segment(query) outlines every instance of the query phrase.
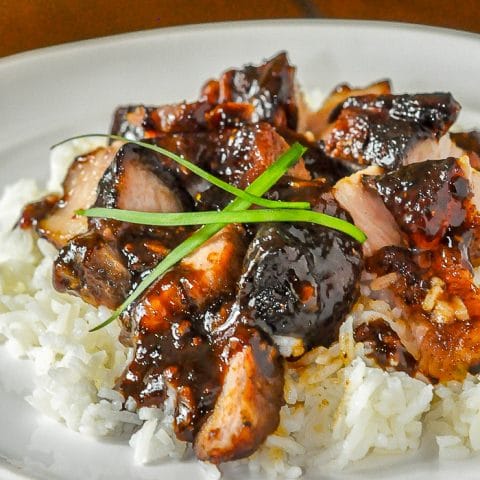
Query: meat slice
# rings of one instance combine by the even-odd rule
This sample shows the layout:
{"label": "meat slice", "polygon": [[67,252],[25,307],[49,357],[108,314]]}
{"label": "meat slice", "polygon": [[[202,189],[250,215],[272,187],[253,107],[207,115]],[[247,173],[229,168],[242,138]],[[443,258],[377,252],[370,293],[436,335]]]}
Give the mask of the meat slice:
{"label": "meat slice", "polygon": [[444,160],[431,160],[406,166],[379,176],[364,176],[361,181],[371,189],[380,195],[385,205],[395,219],[397,224],[409,237],[418,248],[429,248],[433,243],[438,244],[445,235],[448,229],[461,226],[466,219],[467,213],[464,201],[471,196],[470,186],[471,170],[467,157],[456,159],[451,157]]}
{"label": "meat slice", "polygon": [[[154,267],[171,249],[188,236],[191,229],[179,227],[170,228],[139,226],[111,220],[99,219],[89,219],[88,224],[88,231],[76,236],[64,245],[54,263],[53,280],[55,288],[59,291],[77,294],[92,305],[104,305],[110,308],[117,308],[146,271]],[[179,186],[175,178],[159,161],[154,153],[131,144],[125,144],[119,151],[99,182],[96,206],[151,212],[176,212],[191,208],[192,200]]]}
{"label": "meat slice", "polygon": [[278,352],[259,330],[249,327],[238,326],[226,345],[230,354],[226,363],[226,371],[221,392],[216,403],[214,411],[206,420],[195,439],[194,450],[199,459],[209,461],[216,464],[246,457],[252,454],[278,426],[280,408],[283,403],[283,367]]}
{"label": "meat slice", "polygon": [[119,388],[126,397],[131,396],[141,405],[158,405],[163,403],[169,387],[176,394],[174,425],[177,437],[192,442],[206,416],[212,411],[221,388],[224,365],[224,360],[218,350],[220,346],[211,343],[211,338],[226,315],[222,305],[232,299],[240,272],[246,245],[243,228],[232,225],[226,227],[156,282],[128,312],[126,326],[134,329],[135,356],[119,383]]}
{"label": "meat slice", "polygon": [[[245,258],[244,269],[239,285],[239,303],[243,312],[247,312],[254,323],[271,334],[301,338],[305,350],[321,345],[328,346],[338,338],[339,327],[359,296],[359,277],[364,264],[360,244],[342,233],[316,225],[296,223],[291,224],[265,224],[260,227],[250,246]],[[328,185],[318,179],[313,181],[291,180],[273,188],[274,197],[289,201],[309,201],[314,210],[351,221],[351,219],[335,200]]]}
{"label": "meat slice", "polygon": [[394,245],[402,245],[402,234],[393,216],[385,206],[381,199],[378,195],[367,188],[362,180],[364,176],[374,176],[382,174],[383,170],[376,166],[372,166],[339,181],[334,188],[334,194],[335,198],[341,207],[348,212],[352,218],[355,225],[362,230],[367,235],[367,239],[363,246],[363,252],[367,258],[383,247]]}
{"label": "meat slice", "polygon": [[307,109],[303,112],[299,121],[299,130],[303,132],[311,132],[315,138],[321,138],[330,121],[330,117],[336,108],[351,96],[380,95],[384,95],[391,94],[391,86],[389,80],[384,80],[371,84],[364,88],[354,88],[345,83],[336,86],[323,103],[318,111],[312,112]]}
{"label": "meat slice", "polygon": [[475,371],[480,363],[480,350],[477,345],[480,334],[480,291],[475,281],[472,260],[478,252],[479,223],[478,202],[478,173],[470,167],[468,156],[457,158],[450,158],[411,165],[374,177],[364,177],[363,183],[381,198],[408,240],[408,247],[401,248],[387,247],[380,250],[368,261],[367,266],[370,271],[380,276],[380,280],[390,276],[387,289],[399,303],[404,313],[404,319],[395,321],[390,325],[398,335],[402,344],[416,360],[416,371],[436,381],[463,380],[468,371]]}
{"label": "meat slice", "polygon": [[296,130],[298,112],[295,81],[295,68],[289,64],[286,52],[281,52],[259,66],[251,65],[246,65],[242,68],[229,70],[222,74],[217,84],[211,81],[204,87],[203,92],[204,97],[215,100],[219,105],[230,102],[239,103],[248,103],[253,105],[255,113],[254,122],[264,121],[272,124],[277,127],[287,127]]}
{"label": "meat slice", "polygon": [[[210,152],[208,168],[216,175],[232,185],[244,189],[285,151],[288,149],[288,143],[272,126],[266,123],[262,123],[254,125],[243,125],[238,128],[226,129],[219,132],[217,139]],[[214,186],[209,186],[194,195],[197,208],[203,210],[221,209],[231,201],[232,197]],[[299,162],[289,170],[288,174],[293,177],[306,180],[310,179],[310,174],[301,158]]]}
{"label": "meat slice", "polygon": [[123,136],[131,140],[138,140],[146,138],[153,138],[163,133],[190,133],[200,131],[207,128],[206,115],[213,107],[209,102],[182,103],[160,106],[131,105],[118,107],[114,114],[113,123],[111,129],[112,134]]}
{"label": "meat slice", "polygon": [[365,166],[373,164],[392,169],[404,165],[429,159],[438,159],[458,155],[460,150],[453,145],[449,137],[442,138],[458,116],[460,106],[449,93],[434,93],[432,94],[400,95],[371,95],[350,97],[331,114],[329,126],[322,136],[325,146],[325,150],[328,155]]}
{"label": "meat slice", "polygon": [[33,226],[39,235],[47,239],[58,248],[63,247],[70,239],[87,231],[88,227],[86,218],[74,214],[79,209],[86,209],[93,205],[97,196],[97,187],[100,179],[113,160],[120,144],[117,143],[107,148],[99,148],[89,154],[77,157],[69,169],[63,184],[63,196],[50,195],[46,199],[26,206],[20,221],[20,227],[25,228]]}
{"label": "meat slice", "polygon": [[114,160],[99,181],[98,190],[95,206],[99,207],[114,208],[147,212],[178,212],[191,208],[191,200],[182,188],[174,175],[169,171],[162,157],[152,151],[128,142],[117,153]]}

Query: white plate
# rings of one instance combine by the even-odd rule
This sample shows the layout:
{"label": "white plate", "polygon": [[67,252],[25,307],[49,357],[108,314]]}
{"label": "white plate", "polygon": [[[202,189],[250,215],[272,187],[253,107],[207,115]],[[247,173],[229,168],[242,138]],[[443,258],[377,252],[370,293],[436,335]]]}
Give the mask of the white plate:
{"label": "white plate", "polygon": [[[293,21],[289,20],[185,27],[139,33],[45,49],[0,60],[0,187],[22,176],[46,177],[48,146],[66,137],[85,132],[107,131],[115,105],[129,103],[161,103],[195,98],[204,80],[216,75],[228,67],[261,60],[285,48],[292,62],[298,66],[298,79],[305,90],[319,88],[327,92],[338,82],[345,81],[361,86],[380,78],[391,77],[396,92],[451,91],[464,107],[459,122],[464,127],[480,127],[480,99],[478,83],[480,76],[480,37],[459,32],[407,25],[366,22],[322,21]],[[37,414],[23,399],[29,391],[31,374],[28,362],[11,359],[4,347],[0,347],[0,478],[91,480],[99,479],[146,480],[203,478],[202,468],[192,462],[141,467],[133,465],[132,452],[126,443],[85,438]],[[453,473],[463,479],[479,477],[480,458],[454,463],[438,463],[434,451],[425,449],[419,454],[365,462],[341,474],[338,478],[367,479],[423,479],[450,480]],[[225,478],[246,478],[245,472],[227,472]],[[319,471],[316,478],[325,478]]]}

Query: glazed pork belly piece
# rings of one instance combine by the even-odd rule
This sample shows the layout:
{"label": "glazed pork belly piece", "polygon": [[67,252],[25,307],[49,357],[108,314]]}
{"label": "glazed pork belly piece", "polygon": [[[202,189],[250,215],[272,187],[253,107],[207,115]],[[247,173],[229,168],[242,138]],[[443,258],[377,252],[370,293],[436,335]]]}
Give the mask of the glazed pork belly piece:
{"label": "glazed pork belly piece", "polygon": [[[182,227],[168,228],[141,226],[110,220],[93,218],[88,220],[87,231],[73,238],[61,248],[53,268],[53,282],[57,290],[76,294],[92,305],[104,305],[110,308],[115,308],[120,305],[145,272],[152,268],[177,244],[189,235],[190,229]],[[95,206],[151,212],[177,212],[191,209],[192,201],[186,192],[180,188],[176,178],[159,162],[155,153],[132,144],[125,144],[119,150],[99,182]]]}
{"label": "glazed pork belly piece", "polygon": [[236,127],[245,123],[267,122],[277,127],[287,127],[295,130],[297,125],[297,92],[294,81],[295,69],[289,63],[286,53],[282,52],[259,66],[247,65],[240,69],[234,69],[224,72],[218,80],[210,80],[202,89],[200,98],[197,102],[158,106],[131,105],[119,107],[115,113],[111,132],[132,139],[152,138],[164,133],[193,132],[224,127]]}
{"label": "glazed pork belly piece", "polygon": [[389,169],[394,169],[400,166],[431,159],[439,159],[451,156],[459,156],[464,152],[453,144],[447,132],[456,119],[460,109],[459,105],[449,93],[431,93],[433,94],[397,95],[371,95],[350,97],[337,107],[330,115],[328,128],[323,132],[321,139],[324,143],[325,154],[352,163],[352,170],[356,166],[376,165]]}
{"label": "glazed pork belly piece", "polygon": [[468,156],[457,159],[452,157],[442,160],[432,160],[406,166],[390,172],[361,176],[361,184],[386,208],[401,234],[401,242],[372,249],[366,265],[368,271],[379,276],[375,282],[384,286],[374,288],[388,295],[404,312],[402,319],[393,320],[388,326],[376,325],[371,328],[359,325],[357,339],[368,341],[374,352],[379,352],[379,341],[388,337],[390,346],[396,344],[399,350],[392,349],[390,359],[397,357],[394,362],[383,366],[392,367],[402,365],[400,369],[416,372],[434,381],[461,380],[480,363],[480,351],[478,347],[480,336],[480,291],[474,279],[474,265],[478,265],[479,201],[479,174],[471,168]]}
{"label": "glazed pork belly piece", "polygon": [[[267,224],[259,228],[249,247],[245,260],[244,269],[239,285],[239,303],[243,312],[247,312],[256,325],[275,336],[292,337],[301,341],[296,347],[295,356],[320,345],[329,347],[338,337],[339,327],[358,298],[360,273],[363,267],[363,256],[360,244],[343,233],[320,226],[301,223],[285,224]],[[270,191],[270,197],[287,201],[309,201],[313,210],[350,221],[351,217],[341,208],[333,196],[330,185],[324,179],[302,180],[286,177]]]}
{"label": "glazed pork belly piece", "polygon": [[367,187],[363,181],[364,177],[376,176],[382,174],[383,170],[377,166],[372,166],[344,178],[335,184],[333,190],[333,194],[336,200],[343,209],[347,211],[353,220],[354,224],[366,234],[367,238],[362,247],[366,257],[370,256],[380,249],[387,246],[394,245],[402,245],[403,242],[401,230],[396,223],[392,214],[383,203],[381,198],[369,189]]}
{"label": "glazed pork belly piece", "polygon": [[58,248],[62,247],[70,240],[76,236],[86,232],[88,228],[87,219],[74,214],[77,210],[89,208],[94,204],[97,194],[97,186],[104,173],[113,160],[120,146],[118,142],[106,148],[99,148],[88,154],[77,157],[70,167],[63,183],[63,195],[49,195],[40,201],[27,205],[22,214],[19,224],[21,228],[29,228],[33,227],[40,236],[47,239]]}
{"label": "glazed pork belly piece", "polygon": [[387,95],[392,93],[390,83],[387,79],[374,83],[364,88],[355,88],[345,83],[337,85],[325,100],[319,110],[315,112],[310,111],[307,105],[300,110],[298,130],[302,132],[310,132],[316,138],[321,138],[328,126],[332,113],[345,101],[350,97],[370,95]]}

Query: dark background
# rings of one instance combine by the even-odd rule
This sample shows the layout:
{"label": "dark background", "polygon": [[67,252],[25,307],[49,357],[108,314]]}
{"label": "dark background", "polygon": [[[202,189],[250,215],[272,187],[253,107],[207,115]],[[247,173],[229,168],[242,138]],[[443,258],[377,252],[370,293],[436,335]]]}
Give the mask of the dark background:
{"label": "dark background", "polygon": [[31,49],[72,41],[127,32],[177,25],[233,20],[288,18],[330,18],[387,20],[417,23],[460,29],[480,33],[480,0],[329,0],[259,0],[253,1],[231,0],[141,0],[135,1],[117,0],[0,0],[0,57]]}

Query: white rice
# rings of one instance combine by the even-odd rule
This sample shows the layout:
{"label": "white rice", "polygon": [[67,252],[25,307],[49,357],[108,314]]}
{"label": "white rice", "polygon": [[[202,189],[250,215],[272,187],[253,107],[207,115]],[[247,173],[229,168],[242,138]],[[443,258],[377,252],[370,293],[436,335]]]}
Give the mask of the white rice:
{"label": "white rice", "polygon": [[[362,345],[353,341],[353,325],[376,318],[394,319],[402,313],[391,309],[385,301],[359,302],[342,327],[340,340],[329,349],[319,348],[307,354],[296,364],[286,364],[285,405],[282,409],[280,427],[251,458],[245,461],[251,470],[262,472],[270,478],[298,478],[307,470],[322,465],[322,471],[343,469],[351,462],[372,454],[405,452],[419,448],[424,429],[435,435],[441,459],[462,458],[480,449],[480,382],[471,376],[462,384],[454,382],[434,388],[401,372],[387,373],[373,366],[364,353]],[[57,251],[45,241],[37,239],[28,231],[12,229],[24,204],[44,194],[33,181],[22,180],[6,189],[0,204],[0,337],[14,355],[30,358],[36,374],[35,387],[27,399],[33,407],[73,429],[92,436],[126,436],[134,450],[133,455],[138,464],[171,458],[178,459],[185,455],[186,445],[175,438],[172,427],[172,399],[170,395],[163,409],[137,408],[132,398],[127,400],[127,409],[122,409],[124,399],[112,386],[127,364],[132,352],[118,341],[119,325],[112,324],[94,333],[88,333],[89,328],[107,318],[110,311],[101,307],[97,309],[70,295],[57,293],[51,286],[51,265]],[[61,181],[72,157],[95,146],[92,140],[62,146],[52,154],[52,175],[48,184],[49,190],[59,191]],[[285,354],[299,346],[296,342],[283,339],[280,349]],[[204,464],[205,474],[215,480],[220,474],[215,466]],[[370,288],[363,286],[361,295],[370,295]]]}

